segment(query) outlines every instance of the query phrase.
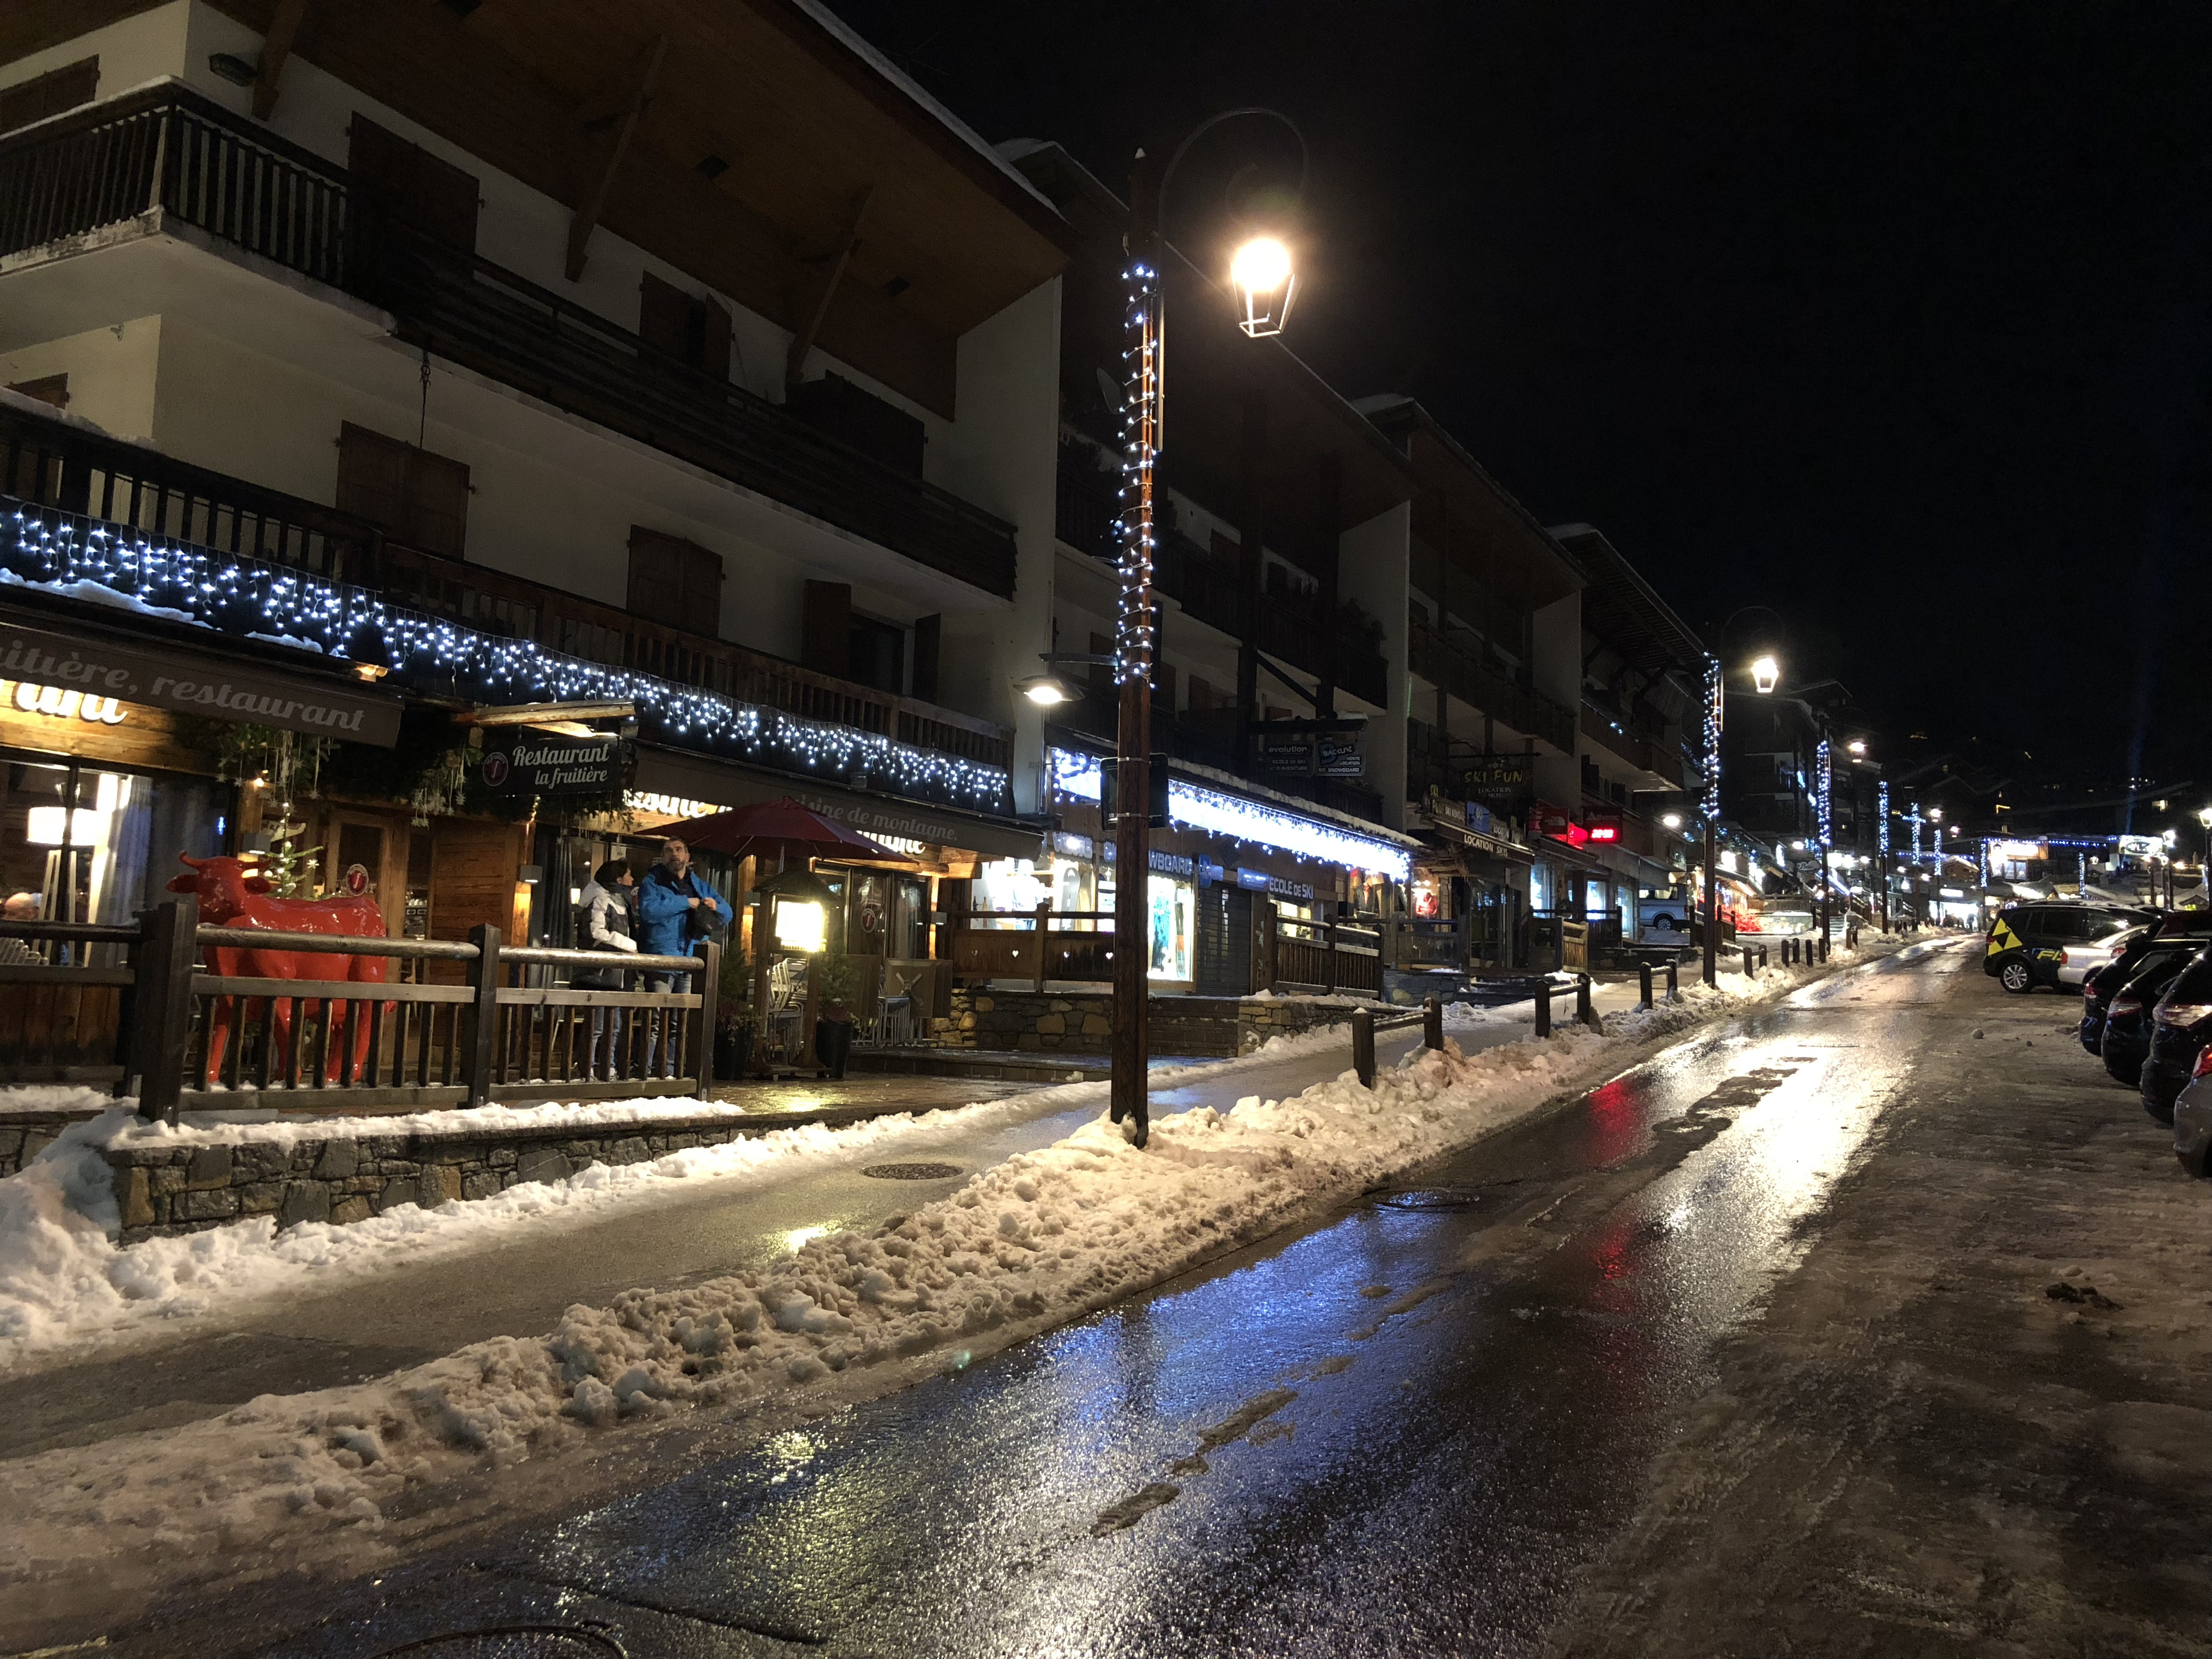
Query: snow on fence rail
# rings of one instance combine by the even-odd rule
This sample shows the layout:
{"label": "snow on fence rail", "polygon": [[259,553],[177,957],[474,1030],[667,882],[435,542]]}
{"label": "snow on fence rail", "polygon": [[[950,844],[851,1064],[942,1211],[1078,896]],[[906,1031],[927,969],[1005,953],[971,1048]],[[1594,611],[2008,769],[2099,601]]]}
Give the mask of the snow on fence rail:
{"label": "snow on fence rail", "polygon": [[[0,1085],[80,1081],[136,1096],[142,1117],[175,1119],[179,1110],[273,1107],[293,1112],[357,1114],[538,1099],[581,1100],[710,1093],[720,945],[706,940],[698,957],[623,956],[623,971],[696,975],[696,991],[581,988],[552,982],[556,969],[610,967],[606,953],[503,945],[496,925],[474,927],[467,942],[327,935],[201,925],[190,896],[143,911],[131,926],[0,921],[0,938],[23,940],[33,961],[0,965],[0,987],[21,988],[0,1000]],[[389,959],[416,964],[411,979],[383,978]],[[325,978],[306,976],[305,962],[334,957]],[[434,981],[432,963],[457,978]]]}

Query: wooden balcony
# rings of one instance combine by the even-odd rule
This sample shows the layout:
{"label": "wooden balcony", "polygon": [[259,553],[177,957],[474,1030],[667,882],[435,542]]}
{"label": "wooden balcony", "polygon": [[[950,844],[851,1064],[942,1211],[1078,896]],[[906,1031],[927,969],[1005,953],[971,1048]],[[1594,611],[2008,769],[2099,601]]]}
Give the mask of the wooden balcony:
{"label": "wooden balcony", "polygon": [[340,585],[372,590],[395,605],[450,620],[482,633],[532,641],[547,648],[818,721],[857,728],[922,749],[1003,769],[1011,762],[1011,732],[1004,726],[919,700],[888,694],[716,639],[690,633],[487,566],[464,563],[391,543],[368,521],[37,415],[0,407],[0,495],[228,554],[256,566],[299,571]]}
{"label": "wooden balcony", "polygon": [[1540,738],[1565,755],[1576,752],[1576,714],[1528,685],[1518,684],[1502,664],[1486,656],[1472,639],[1447,637],[1416,615],[1410,623],[1409,654],[1412,671],[1464,702],[1520,732]]}
{"label": "wooden balcony", "polygon": [[403,339],[1002,598],[1012,594],[1016,556],[1012,526],[956,496],[862,455],[745,389],[696,371],[647,345],[635,334],[483,258],[453,251],[380,216],[343,169],[171,83],[106,100],[0,142],[0,255],[15,253],[159,212],[238,247],[393,312]]}

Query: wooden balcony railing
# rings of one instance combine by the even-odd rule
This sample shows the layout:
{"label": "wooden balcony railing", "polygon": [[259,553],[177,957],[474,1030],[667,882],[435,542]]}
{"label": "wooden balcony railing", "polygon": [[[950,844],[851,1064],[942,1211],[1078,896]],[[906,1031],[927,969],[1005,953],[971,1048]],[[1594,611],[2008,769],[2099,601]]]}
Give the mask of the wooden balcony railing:
{"label": "wooden balcony railing", "polygon": [[1563,753],[1572,754],[1576,749],[1575,714],[1530,687],[1519,684],[1503,666],[1460,639],[1448,638],[1417,616],[1410,624],[1409,654],[1413,672],[1474,708],[1489,714],[1519,732],[1540,738]]}
{"label": "wooden balcony railing", "polygon": [[402,338],[1003,598],[1012,593],[1015,556],[1012,526],[956,496],[860,454],[743,388],[690,368],[614,324],[496,265],[413,234],[371,207],[347,170],[258,129],[176,83],[161,82],[0,140],[0,256],[86,234],[157,211],[246,251],[393,311]]}

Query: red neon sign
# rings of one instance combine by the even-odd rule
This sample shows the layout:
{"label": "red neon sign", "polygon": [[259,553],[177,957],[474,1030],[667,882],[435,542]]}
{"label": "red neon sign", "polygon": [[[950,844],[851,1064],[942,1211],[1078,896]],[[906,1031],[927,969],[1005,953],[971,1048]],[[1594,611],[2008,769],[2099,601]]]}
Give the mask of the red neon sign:
{"label": "red neon sign", "polygon": [[1589,839],[1594,842],[1609,842],[1617,841],[1619,836],[1619,828],[1613,825],[1597,825],[1588,831]]}

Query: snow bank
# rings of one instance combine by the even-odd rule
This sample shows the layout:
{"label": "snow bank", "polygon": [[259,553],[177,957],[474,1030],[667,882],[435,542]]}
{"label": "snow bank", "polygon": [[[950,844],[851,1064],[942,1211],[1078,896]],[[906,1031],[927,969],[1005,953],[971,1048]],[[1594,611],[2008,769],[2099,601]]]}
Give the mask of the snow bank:
{"label": "snow bank", "polygon": [[53,1084],[50,1085],[21,1085],[0,1089],[0,1123],[11,1115],[49,1115],[60,1112],[85,1111],[103,1112],[117,1104],[113,1097],[107,1091],[82,1085]]}
{"label": "snow bank", "polygon": [[[799,1387],[953,1346],[966,1352],[997,1347],[1102,1307],[1272,1231],[1307,1206],[1340,1200],[1530,1113],[1560,1091],[1595,1080],[1625,1043],[1692,1025],[1753,995],[1778,995],[1799,977],[1778,971],[1740,994],[1689,988],[1681,1004],[1607,1016],[1603,1032],[1577,1029],[1467,1055],[1453,1040],[1440,1052],[1417,1048],[1367,1091],[1347,1072],[1285,1101],[1246,1097],[1226,1115],[1207,1108],[1157,1120],[1144,1153],[1103,1121],[977,1176],[955,1194],[869,1236],[837,1233],[811,1241],[772,1267],[670,1291],[632,1291],[604,1309],[574,1305],[544,1338],[499,1338],[372,1382],[289,1397],[264,1396],[210,1421],[48,1453],[0,1466],[0,1497],[16,1547],[0,1566],[0,1589],[62,1574],[162,1575],[172,1559],[204,1573],[211,1554],[248,1555],[301,1528],[379,1528],[393,1503],[423,1485],[557,1452],[608,1425],[704,1406],[746,1410]],[[49,1222],[67,1193],[66,1152],[27,1201]],[[308,1231],[296,1249],[344,1250],[374,1224]],[[774,1157],[762,1141],[677,1158]],[[78,1278],[87,1294],[122,1296],[111,1281]],[[508,1195],[457,1208],[490,1218]],[[174,1241],[182,1266],[201,1238]],[[549,1188],[530,1200],[564,1202]]]}

